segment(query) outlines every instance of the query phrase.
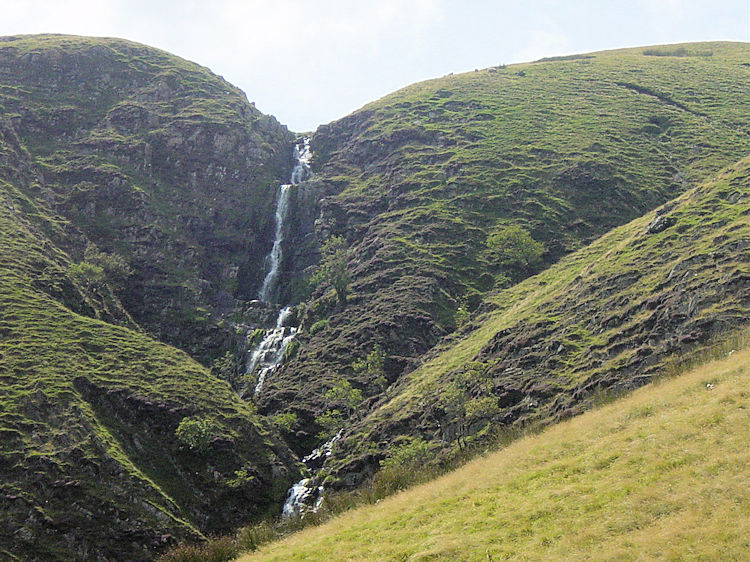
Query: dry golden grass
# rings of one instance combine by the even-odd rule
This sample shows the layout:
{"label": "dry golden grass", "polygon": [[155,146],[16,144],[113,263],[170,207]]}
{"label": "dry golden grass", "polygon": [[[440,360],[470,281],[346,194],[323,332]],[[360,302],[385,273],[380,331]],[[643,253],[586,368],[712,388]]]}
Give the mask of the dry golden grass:
{"label": "dry golden grass", "polygon": [[402,493],[374,505],[348,512],[319,527],[311,528],[266,547],[240,560],[478,560],[482,559],[557,560],[750,560],[750,352],[746,349],[694,369],[681,376],[642,388],[628,397],[521,440],[434,481]]}

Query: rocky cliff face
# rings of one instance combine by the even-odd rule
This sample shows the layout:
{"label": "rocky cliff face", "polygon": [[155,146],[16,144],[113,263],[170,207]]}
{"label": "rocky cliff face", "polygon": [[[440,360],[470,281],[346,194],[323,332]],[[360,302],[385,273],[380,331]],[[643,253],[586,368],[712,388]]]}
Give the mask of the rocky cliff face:
{"label": "rocky cliff face", "polygon": [[[300,478],[294,456],[248,402],[186,354],[146,336],[142,328],[206,361],[223,348],[232,331],[222,319],[244,296],[255,292],[269,241],[265,232],[276,186],[291,160],[291,133],[249,105],[240,92],[202,68],[153,49],[123,41],[45,36],[0,39],[0,380],[0,520],[0,558],[52,560],[93,559],[147,560],[177,541],[225,532],[278,508],[290,483]],[[177,438],[181,422],[200,421],[192,438]]]}
{"label": "rocky cliff face", "polygon": [[488,299],[488,308],[451,341],[446,341],[362,420],[349,429],[328,468],[343,477],[340,483],[358,482],[369,474],[386,453],[389,445],[406,435],[422,438],[444,452],[459,440],[474,444],[491,443],[498,428],[518,427],[531,422],[549,423],[578,414],[599,397],[639,387],[668,372],[674,356],[684,359],[711,339],[746,324],[750,309],[750,162],[747,157],[723,173],[658,210],[609,233],[591,245],[563,259],[548,270]]}
{"label": "rocky cliff face", "polygon": [[[749,85],[743,45],[709,44],[696,56],[649,56],[641,49],[597,53],[589,56],[495,68],[423,82],[398,91],[341,120],[319,128],[312,138],[313,164],[320,197],[316,207],[315,236],[318,244],[333,234],[342,236],[349,246],[350,297],[345,307],[336,303],[332,290],[320,286],[297,312],[303,323],[297,352],[267,385],[258,400],[262,412],[296,411],[300,423],[292,439],[301,452],[316,443],[314,419],[333,405],[323,397],[342,376],[369,398],[358,413],[380,398],[386,386],[398,383],[436,343],[462,325],[490,291],[512,285],[613,228],[645,214],[750,151],[745,87]],[[377,345],[386,352],[385,372],[374,374],[352,368],[355,361],[365,358]],[[523,253],[508,254],[517,239],[528,247],[542,246],[541,262],[524,261]],[[526,237],[505,237],[519,228]]]}
{"label": "rocky cliff face", "polygon": [[[184,349],[207,363],[229,344],[228,333],[219,327],[225,315],[237,305],[239,299],[252,298],[263,277],[263,260],[272,239],[272,208],[276,185],[289,173],[293,135],[271,117],[265,116],[248,103],[243,93],[204,68],[156,50],[125,41],[76,38],[61,36],[8,37],[0,41],[0,98],[5,126],[12,129],[24,146],[39,175],[39,189],[50,206],[76,226],[87,239],[102,251],[124,256],[133,271],[119,293],[126,308],[140,325],[162,340]],[[83,259],[84,240],[69,249],[75,259]]]}

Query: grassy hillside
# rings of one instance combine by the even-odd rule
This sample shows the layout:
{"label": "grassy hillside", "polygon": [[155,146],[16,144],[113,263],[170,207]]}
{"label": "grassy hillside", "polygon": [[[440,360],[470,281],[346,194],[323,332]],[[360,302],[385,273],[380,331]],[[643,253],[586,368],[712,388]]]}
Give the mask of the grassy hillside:
{"label": "grassy hillside", "polygon": [[[275,506],[283,497],[288,482],[296,477],[295,462],[286,448],[265,428],[250,406],[238,399],[231,389],[183,353],[134,331],[79,314],[52,296],[62,295],[67,303],[90,313],[97,306],[67,273],[72,262],[39,231],[37,214],[41,209],[0,180],[0,195],[4,211],[0,216],[3,250],[0,254],[0,426],[2,436],[0,510],[4,524],[0,530],[0,556],[23,559],[86,559],[96,555],[141,561],[180,538],[229,529]],[[180,421],[195,416],[211,418],[213,424],[205,454],[186,449],[174,436]],[[21,207],[31,219],[12,211]]]}
{"label": "grassy hillside", "polygon": [[[274,312],[250,305],[263,276],[263,260],[272,245],[275,188],[289,173],[293,135],[272,118],[260,114],[241,92],[207,70],[166,53],[122,40],[48,35],[0,38],[0,464],[0,556],[27,559],[146,559],[175,541],[227,530],[277,512],[288,484],[300,477],[294,457],[258,413],[282,416],[273,418],[299,454],[347,426],[315,483],[340,488],[359,484],[404,444],[415,443],[439,461],[461,448],[486,446],[500,427],[557,421],[580,412],[602,392],[630,389],[652,380],[672,353],[683,353],[747,319],[750,308],[750,73],[748,44],[715,43],[622,50],[489,69],[412,85],[317,131],[312,140],[315,177],[294,189],[281,274],[283,301],[300,303],[291,318],[300,325],[299,335],[253,405],[201,365],[232,350],[218,371],[228,380],[242,370],[252,317]],[[350,295],[339,302],[327,282],[315,286],[310,269],[329,239],[340,244]],[[559,539],[550,521],[549,544]]]}
{"label": "grassy hillside", "polygon": [[578,413],[602,390],[618,391],[643,385],[657,374],[670,354],[682,353],[702,344],[713,335],[745,323],[750,315],[750,157],[652,213],[618,228],[528,280],[488,298],[487,312],[476,316],[466,328],[442,345],[351,428],[329,464],[335,472],[368,474],[396,441],[409,434],[426,440],[437,449],[456,447],[490,438],[496,428],[533,421],[552,422]]}
{"label": "grassy hillside", "polygon": [[748,493],[750,458],[746,435],[750,434],[750,352],[746,348],[680,376],[639,390],[626,398],[553,427],[536,436],[524,438],[435,481],[398,494],[375,505],[348,512],[322,526],[306,530],[239,560],[387,560],[609,559],[622,560],[675,559],[686,560],[744,560],[750,548],[750,497]]}
{"label": "grassy hillside", "polygon": [[272,118],[264,115],[246,100],[245,94],[205,68],[158,50],[124,40],[51,35],[0,37],[0,122],[18,138],[38,175],[26,194],[40,198],[81,232],[65,249],[77,262],[84,259],[85,245],[92,243],[103,252],[121,257],[134,273],[125,279],[119,292],[125,307],[139,324],[161,340],[180,347],[206,364],[230,346],[232,335],[225,320],[247,298],[253,298],[263,277],[263,259],[272,245],[274,193],[281,178],[286,178],[290,167],[293,135]]}
{"label": "grassy hillside", "polygon": [[[98,250],[84,261],[74,251],[88,242],[81,229],[52,209],[57,203],[33,150],[28,150],[18,129],[4,112],[0,125],[0,449],[0,558],[26,560],[121,559],[145,561],[179,539],[226,530],[276,509],[289,483],[298,477],[295,459],[249,405],[238,398],[226,382],[217,379],[185,353],[149,338],[138,328],[112,289],[113,261]],[[177,439],[176,431],[183,420],[208,419],[206,430],[194,441]]]}
{"label": "grassy hillside", "polygon": [[[417,359],[474,312],[488,292],[515,284],[615,227],[642,216],[750,152],[750,69],[746,64],[750,50],[747,44],[708,43],[602,52],[447,76],[409,86],[315,132],[312,143],[317,190],[324,195],[314,211],[317,241],[341,234],[349,246],[350,297],[345,307],[336,303],[332,292],[320,287],[300,313],[305,328],[296,357],[266,386],[259,402],[263,412],[295,411],[301,423],[294,430],[308,431],[304,446],[316,442],[309,423],[331,405],[321,397],[342,376],[372,400],[416,365]],[[354,370],[351,364],[371,352],[377,344],[385,351],[385,384],[376,382],[381,375]],[[314,251],[314,242],[297,249],[302,256]]]}

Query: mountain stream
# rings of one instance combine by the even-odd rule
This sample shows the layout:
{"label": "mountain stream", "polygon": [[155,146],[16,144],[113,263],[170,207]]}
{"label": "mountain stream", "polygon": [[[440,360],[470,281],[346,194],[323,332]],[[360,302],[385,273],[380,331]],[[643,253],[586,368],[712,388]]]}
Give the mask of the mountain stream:
{"label": "mountain stream", "polygon": [[[258,297],[262,302],[270,303],[275,301],[279,289],[278,284],[283,258],[283,242],[289,210],[289,201],[292,188],[308,178],[311,174],[309,165],[311,157],[309,138],[305,137],[300,144],[296,144],[294,150],[295,165],[292,171],[289,184],[279,185],[276,201],[274,242],[270,254],[266,257],[267,271]],[[248,359],[245,371],[248,375],[257,374],[253,395],[257,396],[267,379],[278,367],[283,359],[285,350],[294,338],[298,328],[285,325],[292,309],[288,305],[281,308],[274,328],[266,330],[262,339]]]}
{"label": "mountain stream", "polygon": [[[276,201],[274,241],[270,252],[266,259],[267,271],[258,296],[259,300],[266,303],[272,303],[277,300],[279,289],[279,280],[283,257],[283,243],[287,225],[290,195],[293,187],[309,178],[311,153],[309,145],[309,138],[305,137],[294,149],[295,164],[290,177],[290,183],[279,185]],[[266,329],[262,339],[249,356],[245,370],[248,375],[256,375],[256,382],[253,393],[256,397],[261,391],[266,381],[280,365],[283,360],[285,350],[297,334],[298,328],[286,325],[291,312],[291,306],[287,305],[280,309],[274,328]],[[322,502],[322,486],[311,486],[311,478],[303,478],[289,489],[281,515],[286,518],[312,511],[316,511]],[[332,445],[342,436],[340,432],[301,460],[311,471],[321,467],[326,458],[331,455]]]}

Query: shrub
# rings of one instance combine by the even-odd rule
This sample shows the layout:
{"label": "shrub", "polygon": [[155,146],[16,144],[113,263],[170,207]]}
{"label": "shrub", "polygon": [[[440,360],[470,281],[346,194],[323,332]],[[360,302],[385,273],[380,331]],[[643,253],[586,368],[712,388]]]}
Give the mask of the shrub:
{"label": "shrub", "polygon": [[248,338],[248,346],[252,348],[253,347],[258,345],[262,341],[265,336],[266,330],[262,329],[263,328],[258,328],[253,331]]}
{"label": "shrub", "polygon": [[329,323],[329,319],[326,318],[318,321],[313,324],[312,325],[309,330],[309,333],[312,335],[326,328]]}
{"label": "shrub", "polygon": [[355,373],[365,373],[377,388],[384,390],[388,383],[385,373],[385,362],[387,357],[386,353],[378,343],[371,350],[364,359],[357,359],[352,363],[352,367]]}
{"label": "shrub", "polygon": [[211,440],[216,436],[217,428],[215,421],[210,418],[204,417],[192,417],[188,418],[183,418],[175,431],[175,435],[181,446],[199,454],[205,454],[209,447]]}
{"label": "shrub", "polygon": [[385,352],[379,344],[375,344],[373,348],[364,359],[357,359],[352,364],[354,371],[358,373],[377,374],[383,373],[386,356]]}
{"label": "shrub", "polygon": [[542,256],[545,250],[544,245],[533,239],[526,230],[517,225],[500,225],[493,229],[488,236],[486,243],[490,260],[511,277],[516,282],[535,272],[542,263]]}
{"label": "shrub", "polygon": [[324,394],[327,403],[345,407],[350,415],[351,415],[357,406],[361,403],[363,398],[361,390],[352,387],[351,383],[345,379],[341,378]]}
{"label": "shrub", "polygon": [[441,423],[443,438],[447,441],[456,441],[460,449],[466,446],[466,438],[478,421],[490,418],[498,413],[497,398],[492,395],[493,382],[486,369],[484,364],[480,362],[469,362],[465,366],[463,371],[456,374],[453,380],[441,389],[439,397],[439,403],[444,413]]}
{"label": "shrub", "polygon": [[105,281],[106,277],[103,268],[97,265],[85,261],[73,264],[68,267],[68,274],[76,283],[87,289],[95,289],[100,287]]}
{"label": "shrub", "polygon": [[332,236],[323,243],[321,250],[323,258],[316,271],[311,278],[311,283],[316,286],[325,283],[330,284],[335,290],[339,303],[345,304],[347,298],[350,280],[347,268],[348,251],[345,240],[340,236]]}
{"label": "shrub", "polygon": [[241,529],[237,535],[237,545],[241,551],[255,551],[263,545],[278,539],[280,535],[278,528],[273,524],[267,521],[261,522]]}
{"label": "shrub", "polygon": [[249,473],[245,468],[238,470],[234,471],[234,477],[226,481],[227,486],[231,488],[236,489],[242,488],[251,483],[255,480],[255,477]]}
{"label": "shrub", "polygon": [[454,321],[457,328],[462,326],[467,323],[471,315],[465,302],[461,302],[457,308],[454,315]]}
{"label": "shrub", "polygon": [[95,246],[90,245],[86,247],[84,254],[84,262],[101,268],[110,286],[115,289],[122,289],[126,281],[132,274],[132,270],[126,260],[120,255],[113,253],[110,254],[99,251]]}
{"label": "shrub", "polygon": [[187,545],[181,545],[173,548],[163,555],[158,558],[159,562],[201,562],[205,559],[202,555],[202,550],[201,545],[189,544]]}
{"label": "shrub", "polygon": [[238,546],[230,537],[220,537],[211,539],[205,543],[196,545],[185,545],[174,548],[158,559],[161,562],[228,562],[235,559],[240,553]]}
{"label": "shrub", "polygon": [[481,396],[467,401],[464,406],[465,414],[467,419],[470,423],[479,420],[488,420],[500,413],[500,409],[497,398],[494,396]]}
{"label": "shrub", "polygon": [[344,425],[345,415],[352,416],[356,410],[356,407],[361,403],[363,398],[361,390],[354,388],[347,380],[340,378],[324,395],[326,402],[326,409],[324,413],[315,417],[315,423],[321,427],[321,431],[317,436],[321,439],[325,439],[338,431]]}
{"label": "shrub", "polygon": [[429,452],[429,444],[421,438],[407,436],[399,443],[391,448],[388,452],[386,458],[380,461],[380,468],[388,468],[409,465],[417,465],[422,464],[428,460]]}
{"label": "shrub", "polygon": [[373,477],[370,487],[369,493],[372,502],[382,499],[422,481],[421,473],[417,471],[411,466],[392,466],[378,471]]}
{"label": "shrub", "polygon": [[297,417],[296,413],[292,412],[288,412],[282,413],[276,415],[271,418],[273,425],[282,431],[289,432],[293,429],[297,422]]}
{"label": "shrub", "polygon": [[338,409],[328,409],[322,414],[315,417],[315,422],[322,430],[316,435],[320,439],[325,439],[337,432],[343,425],[344,421],[342,412]]}
{"label": "shrub", "polygon": [[295,339],[289,342],[284,350],[283,361],[286,362],[290,360],[295,357],[301,345],[299,341]]}
{"label": "shrub", "polygon": [[84,260],[78,263],[71,264],[68,268],[68,274],[74,281],[87,290],[99,290],[107,283],[113,289],[122,289],[126,280],[133,272],[123,257],[116,254],[107,254],[99,251],[93,246],[88,246],[84,253]]}

